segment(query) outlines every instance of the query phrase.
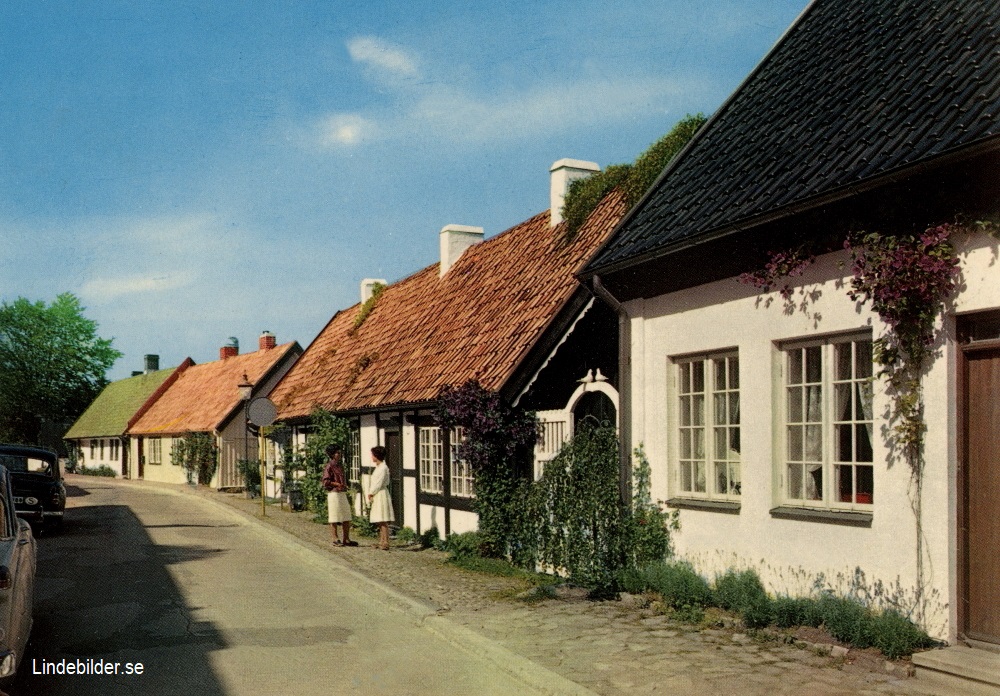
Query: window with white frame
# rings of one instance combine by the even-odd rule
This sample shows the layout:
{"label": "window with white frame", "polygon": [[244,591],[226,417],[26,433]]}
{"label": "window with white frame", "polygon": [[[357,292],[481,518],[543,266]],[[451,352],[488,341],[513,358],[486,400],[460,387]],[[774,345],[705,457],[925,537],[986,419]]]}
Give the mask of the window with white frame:
{"label": "window with white frame", "polygon": [[784,497],[787,503],[804,506],[849,507],[873,504],[873,357],[871,336],[867,335],[834,338],[813,342],[783,346],[784,358],[784,431],[785,447],[782,477]]}
{"label": "window with white frame", "polygon": [[451,491],[452,495],[460,497],[473,497],[474,493],[473,475],[469,463],[458,456],[458,449],[465,436],[463,427],[459,426],[450,431],[450,471]]}
{"label": "window with white frame", "polygon": [[113,461],[119,461],[119,452],[120,442],[116,439],[112,439],[110,442],[110,459]]}
{"label": "window with white frame", "polygon": [[103,461],[105,460],[105,439],[100,439],[99,444],[100,460]]}
{"label": "window with white frame", "polygon": [[91,461],[95,460],[96,456],[96,440],[91,439],[89,442],[90,456]]}
{"label": "window with white frame", "polygon": [[161,438],[155,437],[157,438],[150,438],[146,440],[146,453],[147,463],[152,464],[162,464],[162,443]]}
{"label": "window with white frame", "polygon": [[740,435],[739,359],[736,352],[682,358],[675,361],[677,374],[677,493],[682,496],[727,500],[738,500],[741,492]]}
{"label": "window with white frame", "polygon": [[422,491],[429,493],[443,493],[444,470],[443,447],[441,428],[436,427],[421,427],[419,431],[419,458],[420,484]]}
{"label": "window with white frame", "polygon": [[361,462],[360,429],[351,429],[348,444],[348,477],[350,482],[355,483],[360,482]]}

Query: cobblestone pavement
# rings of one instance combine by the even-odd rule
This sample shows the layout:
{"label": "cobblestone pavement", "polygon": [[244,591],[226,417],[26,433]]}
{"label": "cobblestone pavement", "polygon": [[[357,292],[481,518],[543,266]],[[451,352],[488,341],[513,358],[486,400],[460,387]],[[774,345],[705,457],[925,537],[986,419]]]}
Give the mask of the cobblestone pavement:
{"label": "cobblestone pavement", "polygon": [[347,566],[410,597],[438,608],[437,613],[598,694],[697,693],[756,695],[903,694],[915,693],[909,661],[888,662],[875,651],[857,651],[833,646],[821,636],[809,636],[795,644],[747,635],[729,619],[697,626],[675,622],[636,601],[594,602],[574,592],[562,593],[556,598],[530,604],[516,597],[529,587],[523,580],[472,573],[444,563],[445,553],[396,545],[388,552],[375,551],[372,539],[358,538],[358,548],[332,548],[328,526],[312,523],[310,513],[296,513],[270,505],[262,519],[260,501],[199,487],[171,486],[189,493],[212,498],[306,541]]}

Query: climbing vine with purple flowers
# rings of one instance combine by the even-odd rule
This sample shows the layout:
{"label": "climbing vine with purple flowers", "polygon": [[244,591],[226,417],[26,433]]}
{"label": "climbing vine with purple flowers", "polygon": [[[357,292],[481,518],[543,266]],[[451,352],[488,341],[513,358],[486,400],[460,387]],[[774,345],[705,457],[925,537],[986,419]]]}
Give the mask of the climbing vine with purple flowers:
{"label": "climbing vine with purple flowers", "polygon": [[506,403],[497,392],[485,389],[478,381],[472,380],[459,387],[445,386],[440,394],[434,420],[443,428],[463,427],[465,438],[458,446],[457,456],[468,463],[474,475],[475,485],[474,505],[479,517],[479,528],[482,544],[480,550],[482,555],[500,557],[511,556],[511,532],[518,522],[518,505],[530,480],[526,475],[532,464],[534,447],[538,439],[538,421],[533,412],[515,408]]}
{"label": "climbing vine with purple flowers", "polygon": [[935,338],[937,318],[954,291],[959,273],[958,259],[951,241],[956,226],[948,224],[930,228],[918,235],[885,235],[877,232],[853,234],[844,244],[853,261],[850,297],[871,306],[888,328],[887,332],[874,342],[875,360],[882,368],[882,376],[886,377],[892,404],[890,416],[897,442],[916,477],[920,475],[922,442],[924,430],[921,377],[930,356]]}

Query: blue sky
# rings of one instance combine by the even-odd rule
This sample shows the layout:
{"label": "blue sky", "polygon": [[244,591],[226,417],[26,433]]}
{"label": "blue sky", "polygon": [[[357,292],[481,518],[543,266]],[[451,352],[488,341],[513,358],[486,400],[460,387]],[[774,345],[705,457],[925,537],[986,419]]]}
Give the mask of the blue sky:
{"label": "blue sky", "polygon": [[0,299],[51,300],[61,292],[74,292],[123,356],[107,375],[116,380],[141,367],[144,353],[160,354],[162,367],[217,359],[219,347],[235,335],[244,351],[254,350],[262,329],[307,346],[334,313],[358,301],[358,283],[365,276],[397,280],[437,260],[437,232],[448,223],[483,226],[489,238],[548,207],[548,167],[565,156],[606,165],[632,160],[687,113],[711,113],[730,94],[804,8],[807,0],[486,2],[301,0],[297,2],[40,0],[0,4]]}

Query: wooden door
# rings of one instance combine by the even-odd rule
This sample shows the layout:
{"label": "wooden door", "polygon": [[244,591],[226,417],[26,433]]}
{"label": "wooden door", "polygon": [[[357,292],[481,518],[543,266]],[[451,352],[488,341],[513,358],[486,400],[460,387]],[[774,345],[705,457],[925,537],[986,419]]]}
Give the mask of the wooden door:
{"label": "wooden door", "polygon": [[386,463],[390,471],[391,489],[391,496],[396,526],[400,527],[404,526],[403,509],[403,483],[402,440],[399,431],[389,431],[385,432]]}
{"label": "wooden door", "polygon": [[965,493],[965,556],[966,560],[965,635],[974,640],[1000,643],[1000,348],[995,347],[987,350],[968,350],[965,355],[965,451],[966,465],[964,485]]}

